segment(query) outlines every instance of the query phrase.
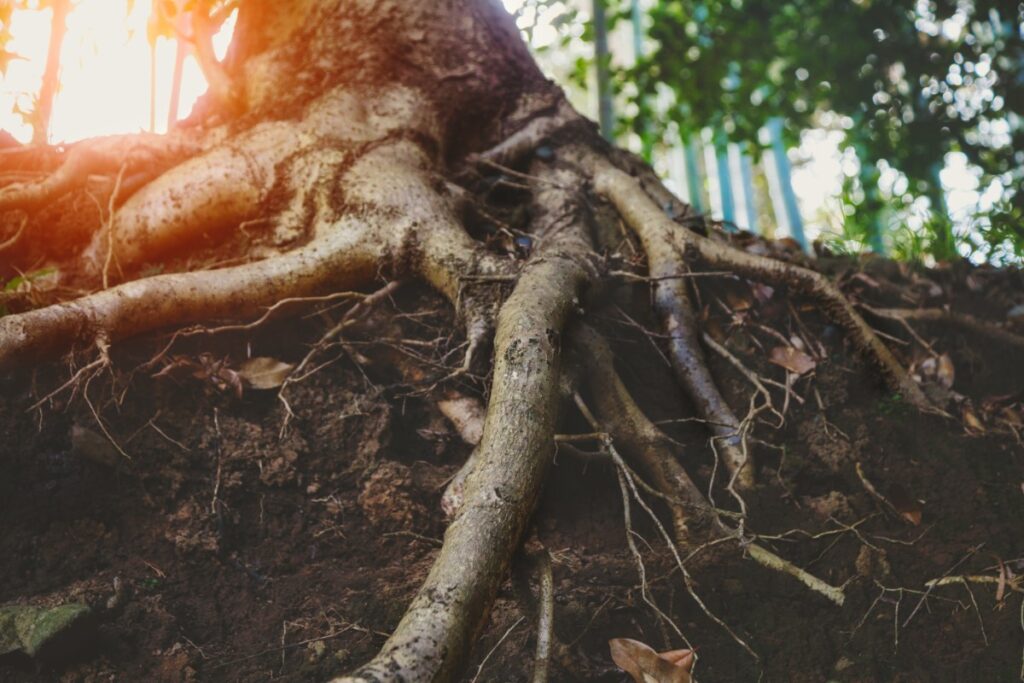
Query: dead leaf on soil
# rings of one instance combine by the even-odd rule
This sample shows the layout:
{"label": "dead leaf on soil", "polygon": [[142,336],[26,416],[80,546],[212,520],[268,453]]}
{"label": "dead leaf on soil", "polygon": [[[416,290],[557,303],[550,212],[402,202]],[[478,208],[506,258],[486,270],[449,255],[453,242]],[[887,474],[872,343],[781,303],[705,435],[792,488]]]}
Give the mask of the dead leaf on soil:
{"label": "dead leaf on soil", "polygon": [[888,493],[888,499],[900,516],[915,526],[919,526],[922,520],[923,512],[921,503],[912,497],[905,487],[897,483],[891,486]]}
{"label": "dead leaf on soil", "polygon": [[257,357],[244,361],[236,373],[243,379],[248,387],[255,389],[272,389],[280,387],[285,381],[295,366],[291,364],[269,357]]}
{"label": "dead leaf on soil", "polygon": [[972,435],[977,435],[984,434],[986,431],[984,424],[973,408],[968,402],[963,402],[961,411],[966,431]]}
{"label": "dead leaf on soil", "polygon": [[951,358],[947,353],[943,353],[938,358],[936,372],[937,379],[940,385],[948,389],[952,387],[955,377],[955,369]]}
{"label": "dead leaf on soil", "polygon": [[777,346],[772,349],[770,354],[769,361],[786,369],[798,375],[802,375],[812,370],[816,367],[816,361],[804,352],[796,348],[790,347]]}
{"label": "dead leaf on soil", "polygon": [[692,650],[686,649],[675,650],[659,653],[644,643],[632,639],[618,638],[609,641],[611,656],[616,665],[628,673],[636,683],[691,683],[690,671],[694,662],[694,654]]}
{"label": "dead leaf on soil", "polygon": [[915,526],[919,525],[922,519],[923,511],[921,502],[910,495],[903,486],[897,483],[890,487],[888,496],[882,495],[872,481],[868,479],[860,462],[855,462],[855,470],[865,489],[873,497],[890,513]]}

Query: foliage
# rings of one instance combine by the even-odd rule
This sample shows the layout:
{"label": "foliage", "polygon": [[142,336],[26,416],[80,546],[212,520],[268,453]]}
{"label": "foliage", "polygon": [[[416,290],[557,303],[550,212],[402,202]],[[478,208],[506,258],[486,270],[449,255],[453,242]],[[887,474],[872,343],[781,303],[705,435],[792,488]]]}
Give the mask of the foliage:
{"label": "foliage", "polygon": [[[618,77],[636,84],[634,127],[673,120],[685,136],[707,127],[725,132],[734,141],[759,142],[758,131],[770,117],[784,117],[791,144],[801,128],[813,125],[816,113],[830,109],[847,120],[847,141],[862,162],[873,164],[883,160],[908,178],[907,197],[928,197],[934,218],[927,223],[935,230],[921,246],[940,259],[956,258],[958,248],[991,257],[1024,254],[1019,218],[1024,210],[1024,193],[1017,190],[1024,178],[1024,129],[1018,112],[1024,111],[1024,3],[1001,0],[922,0],[912,3],[889,0],[788,0],[658,0],[649,7],[651,47],[645,57]],[[981,239],[954,244],[942,201],[937,171],[950,151],[960,151],[982,171],[982,188],[999,182],[1004,199],[982,220],[974,220]],[[662,116],[649,116],[654,94],[668,90],[672,97]],[[884,206],[861,203],[858,210],[869,214],[864,221],[878,221]],[[626,18],[626,3],[621,0],[613,16]]]}

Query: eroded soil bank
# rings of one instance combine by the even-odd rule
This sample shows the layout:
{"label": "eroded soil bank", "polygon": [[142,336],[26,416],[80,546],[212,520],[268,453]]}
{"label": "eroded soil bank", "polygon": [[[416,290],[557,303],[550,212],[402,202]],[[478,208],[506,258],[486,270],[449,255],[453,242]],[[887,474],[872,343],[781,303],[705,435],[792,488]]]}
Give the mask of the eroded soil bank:
{"label": "eroded soil bank", "polygon": [[[0,379],[0,439],[5,457],[0,485],[0,603],[83,601],[94,613],[65,644],[34,659],[16,653],[0,659],[2,681],[308,681],[342,673],[372,656],[396,623],[429,567],[444,531],[441,492],[471,450],[436,405],[444,397],[481,395],[484,377],[437,384],[461,360],[457,328],[445,301],[424,289],[408,284],[317,357],[318,370],[286,391],[294,416],[281,434],[286,411],[275,389],[237,389],[230,373],[251,356],[296,363],[346,309],[328,305],[254,331],[187,338],[149,368],[170,337],[154,335],[115,348],[112,370],[33,406],[73,374],[66,362]],[[697,679],[705,681],[905,681],[1012,681],[1020,675],[1024,632],[1018,577],[1024,573],[1024,447],[1024,353],[986,336],[947,324],[909,321],[911,327],[875,316],[867,318],[948,407],[952,419],[920,414],[886,391],[847,348],[840,333],[802,299],[730,277],[701,277],[698,286],[706,330],[768,384],[783,425],[757,424],[758,488],[747,497],[749,528],[781,555],[846,591],[846,605],[838,609],[786,577],[772,574],[733,553],[708,550],[689,560],[699,595],[762,659],[756,662],[691,601],[655,528],[635,502],[630,506],[652,596],[698,649]],[[554,681],[625,681],[608,656],[608,638],[629,636],[661,649],[683,646],[642,600],[636,564],[626,545],[620,487],[608,460],[560,451],[527,544],[552,553],[555,584],[555,633],[570,655],[552,663]],[[623,311],[647,310],[648,285],[620,279],[604,293],[599,317],[616,353],[619,370],[650,416],[679,442],[680,459],[703,488],[714,475],[706,434],[672,382],[655,322]],[[944,307],[1006,324],[1009,311],[1024,301],[1024,275],[959,267],[924,271],[880,261],[820,261],[855,300],[877,307]],[[536,630],[510,581],[500,595],[464,680],[527,681]],[[753,388],[729,363],[710,353],[712,368],[735,411],[744,413]],[[814,367],[790,376],[771,356],[782,345],[801,347]],[[561,432],[589,432],[579,415],[566,407]],[[933,587],[925,583],[944,576],[990,577]],[[736,507],[720,487],[713,494],[720,508]],[[751,250],[785,249],[753,241]],[[118,454],[103,430],[131,457]]]}

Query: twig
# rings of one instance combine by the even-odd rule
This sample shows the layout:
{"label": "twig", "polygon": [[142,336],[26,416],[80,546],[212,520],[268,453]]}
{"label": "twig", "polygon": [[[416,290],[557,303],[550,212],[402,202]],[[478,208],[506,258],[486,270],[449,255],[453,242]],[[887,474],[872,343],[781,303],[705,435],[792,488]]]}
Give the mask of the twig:
{"label": "twig", "polygon": [[0,252],[4,251],[16,244],[22,235],[27,225],[29,218],[28,214],[24,213],[19,227],[13,236],[1,243],[0,244]]}
{"label": "twig", "polygon": [[550,554],[545,550],[536,559],[536,564],[539,582],[537,639],[531,683],[547,683],[553,637],[554,609],[554,592],[552,568]]}
{"label": "twig", "polygon": [[[949,568],[940,578],[944,578],[948,576],[967,560],[980,550],[986,544],[982,543],[972,548],[960,559]],[[921,598],[910,615],[903,624],[904,629],[907,626],[919,610],[936,585],[927,586],[927,590],[922,594]]]}
{"label": "twig", "polygon": [[113,260],[114,244],[114,221],[116,212],[115,205],[116,200],[120,191],[125,171],[127,167],[127,161],[125,161],[120,168],[112,191],[108,203],[108,217],[106,229],[107,245],[107,249],[102,272],[102,281],[103,289],[109,289],[109,272],[110,266]]}
{"label": "twig", "polygon": [[512,624],[505,632],[498,641],[485,656],[478,667],[476,673],[470,683],[477,683],[480,675],[484,667],[489,659],[520,623],[524,621],[524,617],[520,617],[517,621]]}

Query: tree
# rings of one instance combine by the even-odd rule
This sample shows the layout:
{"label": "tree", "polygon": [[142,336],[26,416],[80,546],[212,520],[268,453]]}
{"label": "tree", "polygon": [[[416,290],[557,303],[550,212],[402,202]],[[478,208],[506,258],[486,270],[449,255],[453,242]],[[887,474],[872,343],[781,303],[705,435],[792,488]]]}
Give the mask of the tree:
{"label": "tree", "polygon": [[[817,302],[892,389],[920,410],[937,410],[830,278],[801,265],[750,253],[701,228],[641,161],[604,143],[594,126],[569,107],[560,90],[542,76],[506,13],[492,0],[408,3],[392,0],[249,0],[241,5],[234,42],[223,65],[224,87],[215,88],[189,120],[165,136],[135,135],[89,140],[59,151],[16,150],[5,161],[49,170],[43,179],[9,184],[0,190],[11,268],[45,257],[58,262],[64,283],[92,293],[0,318],[0,370],[65,353],[78,341],[94,346],[96,357],[82,373],[106,366],[110,345],[158,327],[270,315],[295,302],[371,287],[380,277],[421,279],[446,297],[459,314],[467,341],[462,373],[494,363],[485,428],[466,475],[448,490],[448,505],[455,513],[432,571],[379,656],[340,681],[451,680],[460,669],[520,543],[551,459],[564,378],[585,417],[650,479],[671,508],[675,540],[683,551],[711,540],[743,547],[768,570],[784,572],[834,603],[843,604],[844,593],[747,538],[731,517],[721,516],[674,458],[671,444],[638,407],[616,374],[606,343],[585,323],[606,272],[595,202],[603,202],[634,234],[645,252],[655,308],[663,324],[675,373],[709,427],[734,492],[751,488],[756,470],[745,441],[748,425],[728,407],[707,367],[687,279],[690,263],[791,289]],[[495,169],[528,191],[526,221],[514,235],[520,259],[508,258],[470,235],[467,218]],[[41,225],[34,212],[101,175],[109,209],[80,252],[69,255],[48,234],[60,234],[61,224]],[[150,274],[154,263],[170,269],[206,235],[249,259],[245,264],[214,269]],[[231,233],[252,220],[266,225],[266,240],[260,252],[230,246]]]}
{"label": "tree", "polygon": [[[892,201],[898,209],[916,197],[928,197],[933,218],[926,231],[927,250],[939,260],[957,259],[957,245],[996,259],[1020,257],[1024,248],[1019,229],[1022,198],[1019,187],[1021,132],[1015,113],[1022,96],[1021,56],[1024,45],[1018,27],[1023,11],[1020,3],[991,1],[906,3],[898,2],[747,2],[668,0],[651,6],[652,51],[621,76],[637,84],[635,100],[640,112],[633,124],[639,134],[656,88],[670,89],[673,101],[659,121],[675,120],[685,140],[701,128],[725,129],[734,140],[758,144],[758,131],[772,116],[786,119],[791,138],[824,110],[847,116],[846,145],[854,150],[865,168],[872,169],[882,159],[909,179],[908,188]],[[974,217],[974,234],[953,236],[937,172],[950,151],[961,151],[982,173],[982,187],[997,181],[1002,189],[1002,200],[990,213]],[[857,179],[866,198],[855,203],[854,222],[870,224],[883,208],[877,197],[877,174],[870,170]]]}

